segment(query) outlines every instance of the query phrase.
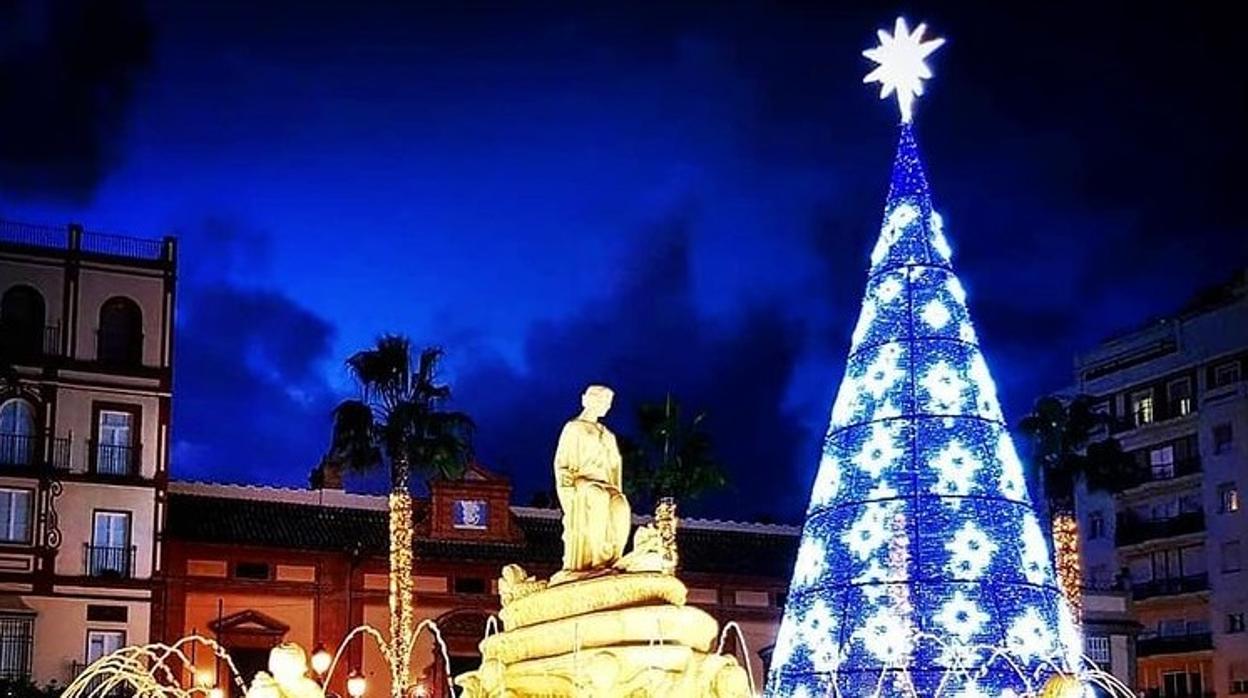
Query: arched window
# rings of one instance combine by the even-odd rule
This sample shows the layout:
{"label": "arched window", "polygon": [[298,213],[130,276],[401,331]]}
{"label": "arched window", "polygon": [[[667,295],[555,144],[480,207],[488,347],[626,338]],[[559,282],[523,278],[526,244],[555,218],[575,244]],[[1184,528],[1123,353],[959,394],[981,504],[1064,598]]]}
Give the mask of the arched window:
{"label": "arched window", "polygon": [[97,358],[104,363],[128,366],[136,366],[142,364],[142,345],[143,341],[142,320],[142,313],[138,305],[131,299],[119,296],[108,299],[101,307],[100,314]]}
{"label": "arched window", "polygon": [[35,452],[35,428],[36,424],[34,410],[30,403],[24,400],[15,398],[4,401],[0,406],[0,466],[13,465],[29,466],[33,464]]}
{"label": "arched window", "polygon": [[18,285],[7,289],[0,300],[0,334],[5,344],[4,349],[16,359],[29,359],[39,357],[42,353],[45,322],[45,303],[41,294],[32,287],[25,285]]}

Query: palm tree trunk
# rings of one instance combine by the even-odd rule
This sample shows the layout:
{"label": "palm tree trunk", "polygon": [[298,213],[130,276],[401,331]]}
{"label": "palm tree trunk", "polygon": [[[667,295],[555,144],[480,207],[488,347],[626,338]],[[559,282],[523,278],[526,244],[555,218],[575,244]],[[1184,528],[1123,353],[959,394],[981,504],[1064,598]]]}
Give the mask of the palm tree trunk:
{"label": "palm tree trunk", "polygon": [[408,485],[409,477],[409,465],[405,459],[396,459],[393,464],[392,489],[389,497],[390,531],[390,579],[389,590],[391,649],[393,654],[391,665],[391,693],[394,698],[403,698],[406,694],[410,676],[411,655],[415,623],[412,570],[413,556],[413,532],[412,499]]}
{"label": "palm tree trunk", "polygon": [[1069,606],[1076,624],[1081,623],[1083,606],[1082,601],[1082,576],[1079,545],[1078,523],[1074,512],[1066,507],[1054,507],[1052,523],[1055,563],[1059,587]]}

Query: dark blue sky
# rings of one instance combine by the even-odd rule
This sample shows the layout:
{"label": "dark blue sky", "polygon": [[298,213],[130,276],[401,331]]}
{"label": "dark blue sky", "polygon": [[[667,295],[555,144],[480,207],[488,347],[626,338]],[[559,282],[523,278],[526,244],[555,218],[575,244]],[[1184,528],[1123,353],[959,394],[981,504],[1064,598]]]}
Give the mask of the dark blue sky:
{"label": "dark blue sky", "polygon": [[860,83],[875,31],[901,12],[950,39],[931,61],[937,76],[917,108],[919,137],[977,324],[1012,422],[1036,396],[1069,380],[1072,355],[1108,333],[1178,306],[1187,294],[1248,264],[1248,226],[1242,202],[1248,91],[1233,24],[1213,9],[1087,3],[1018,9],[1004,5],[783,3],[473,5],[469,4],[252,2],[86,3],[4,2],[0,13],[0,216],[183,238],[177,353],[175,477],[301,485],[326,444],[329,408],[351,391],[341,360],[385,330],[444,346],[458,404],[477,418],[480,459],[516,479],[521,498],[546,485],[553,441],[587,381],[608,381],[621,395],[612,426],[627,432],[632,403],[672,391],[690,407],[703,408],[735,487],[701,507],[721,517],[796,516],[804,504],[878,227],[895,139],[895,108]]}

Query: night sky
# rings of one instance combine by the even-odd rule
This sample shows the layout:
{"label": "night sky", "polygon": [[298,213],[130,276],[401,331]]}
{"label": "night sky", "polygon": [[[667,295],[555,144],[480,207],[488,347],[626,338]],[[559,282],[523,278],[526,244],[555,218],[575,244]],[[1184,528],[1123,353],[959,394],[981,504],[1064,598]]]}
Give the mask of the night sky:
{"label": "night sky", "polygon": [[533,4],[244,2],[0,2],[0,216],[182,240],[176,356],[174,477],[301,486],[326,446],[331,406],[353,392],[342,359],[386,330],[444,347],[456,405],[475,416],[479,459],[516,481],[518,502],[547,485],[554,442],[586,382],[607,382],[619,392],[612,428],[629,431],[633,404],[672,392],[688,407],[704,410],[733,488],[687,509],[719,517],[796,519],[804,506],[879,224],[895,140],[896,108],[860,82],[871,63],[859,54],[899,12],[950,40],[931,60],[936,76],[915,111],[930,178],[1009,421],[1017,421],[1039,394],[1068,385],[1074,355],[1105,336],[1181,306],[1187,295],[1248,265],[1248,219],[1243,191],[1248,92],[1239,26],[1209,3],[986,4],[952,9],[947,2],[845,7],[847,3]]}

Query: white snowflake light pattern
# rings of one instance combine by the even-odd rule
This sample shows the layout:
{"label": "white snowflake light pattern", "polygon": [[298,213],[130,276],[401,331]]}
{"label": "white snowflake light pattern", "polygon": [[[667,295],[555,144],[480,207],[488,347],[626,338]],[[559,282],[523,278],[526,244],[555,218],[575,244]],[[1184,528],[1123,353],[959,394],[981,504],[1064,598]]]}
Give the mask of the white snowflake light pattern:
{"label": "white snowflake light pattern", "polygon": [[878,478],[883,471],[897,464],[899,460],[905,455],[905,451],[898,445],[894,426],[886,422],[873,424],[870,430],[870,435],[852,462],[859,468],[874,478]]}
{"label": "white snowflake light pattern", "polygon": [[947,570],[956,579],[974,580],[980,578],[989,564],[998,547],[980,528],[971,522],[967,522],[944,547],[951,553]]}
{"label": "white snowflake light pattern", "polygon": [[925,59],[945,42],[943,38],[923,40],[927,25],[920,23],[911,33],[904,18],[898,17],[895,22],[893,35],[883,30],[877,31],[880,46],[863,51],[863,55],[879,65],[864,77],[863,83],[877,82],[881,84],[880,98],[884,99],[895,92],[903,124],[912,121],[912,107],[914,99],[923,94],[923,80],[932,78],[932,74],[926,63]]}
{"label": "white snowflake light pattern", "polygon": [[936,617],[937,622],[945,629],[948,634],[964,643],[969,641],[975,636],[980,633],[985,623],[989,620],[989,616],[981,610],[977,604],[966,597],[962,591],[957,591],[950,600],[945,603]]}
{"label": "white snowflake light pattern", "polygon": [[[933,459],[932,464],[939,474],[939,479],[936,485],[936,494],[953,497],[964,497],[970,494],[977,486],[976,474],[981,466],[980,460],[959,441],[953,440]],[[960,499],[947,500],[955,506],[961,505]]]}
{"label": "white snowflake light pattern", "polygon": [[794,570],[793,581],[794,586],[805,587],[816,581],[825,568],[825,549],[821,542],[812,538],[805,538],[799,548]]}
{"label": "white snowflake light pattern", "polygon": [[941,360],[932,365],[927,371],[920,382],[921,387],[925,390],[929,398],[929,404],[928,411],[934,414],[956,414],[961,412],[961,407],[965,400],[965,394],[968,384],[954,368],[948,362]]}

